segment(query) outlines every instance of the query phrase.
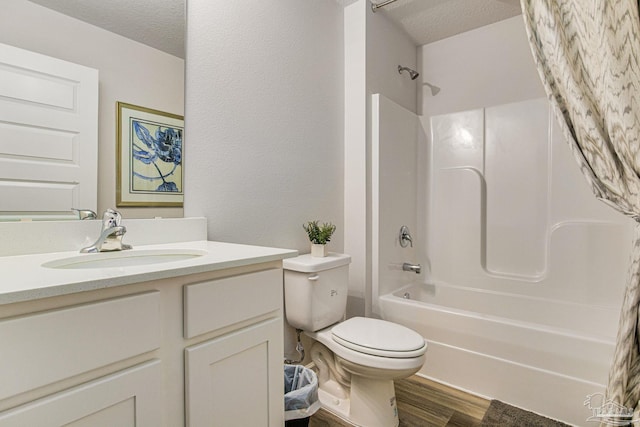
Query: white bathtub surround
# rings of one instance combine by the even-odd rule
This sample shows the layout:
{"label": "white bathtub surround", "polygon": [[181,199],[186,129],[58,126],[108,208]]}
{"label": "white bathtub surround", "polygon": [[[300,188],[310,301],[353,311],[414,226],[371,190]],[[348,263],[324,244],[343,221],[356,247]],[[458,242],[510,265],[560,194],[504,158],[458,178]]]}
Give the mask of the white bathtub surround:
{"label": "white bathtub surround", "polygon": [[[487,341],[508,341],[508,346],[495,345],[491,349],[474,347],[475,336],[466,342],[440,336],[440,356],[444,360],[476,359],[486,366],[485,373],[493,372],[500,381],[487,382],[471,375],[462,375],[431,365],[429,374],[473,391],[577,425],[586,418],[582,404],[586,395],[602,391],[607,377],[607,368],[611,355],[621,287],[629,251],[630,223],[595,200],[584,185],[545,99],[533,100],[432,117],[431,203],[428,233],[432,281],[477,290],[470,295],[482,296],[466,307],[475,316],[498,316],[497,323],[490,322],[491,327],[507,323],[514,328],[511,332],[498,328],[487,334]],[[545,397],[520,394],[520,388],[509,381],[514,374],[545,390]],[[516,350],[520,345],[517,337],[525,337],[538,348],[529,348],[529,356],[522,358]],[[511,310],[496,311],[496,307],[506,304]],[[560,337],[575,345],[567,346],[560,344]],[[548,365],[550,356],[557,364]]]}
{"label": "white bathtub surround", "polygon": [[[428,166],[427,173],[411,170],[411,160],[422,146],[409,138],[411,115],[380,96],[373,134],[378,138],[379,160],[374,156],[374,188],[379,199],[374,231],[378,236],[377,283],[377,312],[385,319],[406,325],[420,332],[432,344],[422,374],[445,383],[578,425],[590,415],[582,404],[587,395],[603,391],[613,347],[619,301],[629,247],[630,223],[592,198],[563,141],[544,98],[431,117],[432,145],[427,164],[416,164],[417,170]],[[415,200],[423,197],[418,189],[428,196],[427,217],[414,217],[420,231],[412,235],[419,250],[427,239],[426,256],[417,258],[428,267],[420,277],[399,268],[412,251],[398,245],[398,227],[412,218]],[[419,180],[415,196],[409,190],[414,176],[426,177],[428,186]]]}
{"label": "white bathtub surround", "polygon": [[[610,206],[637,221],[640,217],[640,181],[638,174],[640,163],[637,154],[640,113],[635,99],[640,79],[638,3],[632,2],[601,3],[595,7],[564,1],[547,4],[522,0],[526,27],[534,59],[558,121],[580,168],[596,197],[604,201]],[[638,373],[640,358],[638,331],[638,307],[640,303],[640,225],[636,224],[636,230],[621,314],[616,347],[608,381],[607,398],[617,405],[621,405],[634,412],[634,420],[640,416],[640,380]]]}

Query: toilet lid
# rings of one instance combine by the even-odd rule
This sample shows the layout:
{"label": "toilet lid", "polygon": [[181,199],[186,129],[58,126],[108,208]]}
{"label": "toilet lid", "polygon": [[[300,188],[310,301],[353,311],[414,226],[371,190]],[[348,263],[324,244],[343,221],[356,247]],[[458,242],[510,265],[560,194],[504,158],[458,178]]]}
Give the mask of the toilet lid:
{"label": "toilet lid", "polygon": [[402,358],[418,357],[426,352],[426,343],[422,336],[410,329],[394,323],[378,319],[358,317],[354,317],[338,324],[331,329],[333,340],[342,345],[353,350],[372,355],[385,357]]}

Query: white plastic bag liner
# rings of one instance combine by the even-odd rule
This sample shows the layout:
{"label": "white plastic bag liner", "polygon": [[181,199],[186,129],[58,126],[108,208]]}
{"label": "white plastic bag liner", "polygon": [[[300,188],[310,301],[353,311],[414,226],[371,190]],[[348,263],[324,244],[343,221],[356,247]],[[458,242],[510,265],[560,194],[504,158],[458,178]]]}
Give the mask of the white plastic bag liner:
{"label": "white plastic bag liner", "polygon": [[318,380],[316,374],[312,370],[299,365],[284,365],[284,377],[285,421],[289,420],[306,418],[314,414],[321,407],[318,397]]}

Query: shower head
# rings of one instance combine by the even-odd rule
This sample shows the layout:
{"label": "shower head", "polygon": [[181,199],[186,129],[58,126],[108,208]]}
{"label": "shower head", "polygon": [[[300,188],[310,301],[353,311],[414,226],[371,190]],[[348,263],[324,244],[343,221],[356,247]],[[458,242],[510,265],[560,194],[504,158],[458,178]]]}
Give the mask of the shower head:
{"label": "shower head", "polygon": [[415,80],[419,75],[419,73],[418,72],[407,67],[404,67],[400,65],[398,65],[398,71],[401,75],[402,71],[406,71],[408,72],[411,79],[411,80]]}
{"label": "shower head", "polygon": [[437,95],[440,91],[441,90],[440,87],[433,85],[427,82],[425,82],[424,81],[423,86],[427,86],[430,88],[432,96],[433,96]]}

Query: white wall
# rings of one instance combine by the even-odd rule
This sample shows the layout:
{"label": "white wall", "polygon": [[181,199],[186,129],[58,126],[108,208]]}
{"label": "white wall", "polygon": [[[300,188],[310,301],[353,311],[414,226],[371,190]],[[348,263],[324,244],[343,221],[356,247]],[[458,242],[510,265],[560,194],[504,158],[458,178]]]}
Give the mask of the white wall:
{"label": "white wall", "polygon": [[[184,60],[59,13],[24,0],[3,0],[0,4],[0,42],[94,68],[99,70],[98,193],[98,208],[100,212],[109,207],[115,207],[116,102],[120,101],[181,115],[184,107]],[[182,217],[182,208],[121,208],[124,218]],[[184,143],[188,147],[189,142],[187,138]]]}
{"label": "white wall", "polygon": [[337,225],[337,231],[329,246],[330,250],[343,251],[343,223],[343,8],[334,1],[316,0],[312,1],[282,0],[275,2],[238,1],[218,2],[191,0],[187,6],[187,52],[186,133],[190,142],[187,150],[185,212],[186,216],[206,216],[208,220],[208,238],[217,240],[292,248],[309,253],[310,245],[301,225],[308,220],[330,221]]}
{"label": "white wall", "polygon": [[492,105],[496,105],[545,96],[544,90],[540,82],[529,47],[521,15],[423,46],[420,49],[421,62],[420,67],[422,81],[432,83],[442,89],[436,96],[432,96],[429,88],[420,88],[420,107],[418,113],[426,117],[456,111],[462,111]]}
{"label": "white wall", "polygon": [[422,81],[420,76],[413,81],[405,70],[401,75],[398,71],[398,64],[417,71],[417,47],[405,32],[393,22],[387,18],[383,10],[373,13],[367,0],[366,10],[367,14],[367,44],[366,48],[367,68],[367,86],[370,94],[381,94],[408,110],[415,113],[417,108],[417,89]]}
{"label": "white wall", "polygon": [[368,191],[370,163],[368,159],[367,94],[367,17],[368,1],[359,0],[345,7],[344,12],[344,79],[345,83],[344,112],[345,116],[344,131],[344,190],[345,252],[351,255],[352,259],[349,271],[349,283],[348,316],[362,315],[367,311],[365,297],[371,288],[370,275],[371,256],[370,247],[370,233],[371,223]]}
{"label": "white wall", "polygon": [[400,75],[397,70],[398,64],[417,69],[417,54],[416,47],[404,31],[389,21],[383,12],[372,13],[369,0],[356,0],[345,7],[345,135],[345,251],[353,257],[350,269],[349,300],[348,315],[369,314],[371,309],[372,273],[372,229],[371,144],[371,95],[379,93],[412,112],[416,111],[418,79],[413,81],[406,74]]}

